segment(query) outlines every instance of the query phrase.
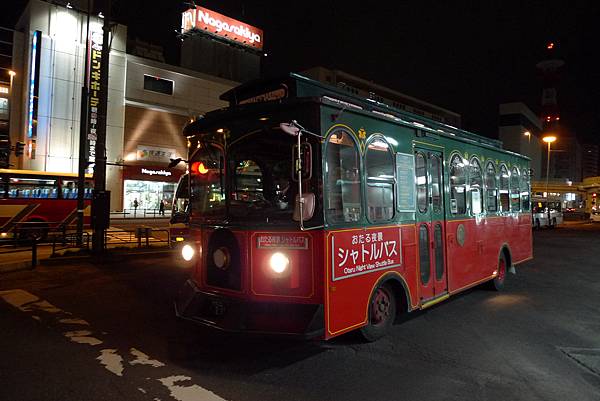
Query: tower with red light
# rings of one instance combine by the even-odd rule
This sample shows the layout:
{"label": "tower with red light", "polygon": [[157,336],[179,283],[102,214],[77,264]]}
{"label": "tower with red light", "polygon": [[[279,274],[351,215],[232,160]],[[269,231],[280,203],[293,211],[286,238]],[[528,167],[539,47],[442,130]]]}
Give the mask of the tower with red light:
{"label": "tower with red light", "polygon": [[541,74],[542,80],[542,86],[541,111],[540,120],[542,121],[545,131],[556,128],[560,119],[559,109],[557,99],[557,88],[560,76],[560,69],[565,64],[564,60],[558,58],[556,54],[557,50],[557,44],[553,42],[547,42],[545,52],[545,58],[536,65]]}

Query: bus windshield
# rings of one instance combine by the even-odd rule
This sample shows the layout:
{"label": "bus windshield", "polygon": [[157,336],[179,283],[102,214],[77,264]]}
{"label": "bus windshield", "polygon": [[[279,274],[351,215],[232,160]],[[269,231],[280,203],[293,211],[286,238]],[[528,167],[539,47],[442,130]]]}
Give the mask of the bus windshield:
{"label": "bus windshield", "polygon": [[217,217],[233,221],[291,222],[294,208],[294,198],[297,191],[297,183],[292,178],[293,151],[296,139],[277,130],[260,129],[238,135],[228,144],[225,154],[222,144],[201,142],[199,150],[193,155],[191,162],[191,205],[194,218],[213,220]]}

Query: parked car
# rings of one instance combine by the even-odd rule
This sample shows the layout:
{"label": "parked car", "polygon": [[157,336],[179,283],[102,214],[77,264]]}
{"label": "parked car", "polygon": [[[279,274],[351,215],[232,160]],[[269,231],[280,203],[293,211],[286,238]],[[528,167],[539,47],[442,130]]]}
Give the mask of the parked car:
{"label": "parked car", "polygon": [[591,223],[592,222],[600,222],[600,211],[593,211],[590,216]]}

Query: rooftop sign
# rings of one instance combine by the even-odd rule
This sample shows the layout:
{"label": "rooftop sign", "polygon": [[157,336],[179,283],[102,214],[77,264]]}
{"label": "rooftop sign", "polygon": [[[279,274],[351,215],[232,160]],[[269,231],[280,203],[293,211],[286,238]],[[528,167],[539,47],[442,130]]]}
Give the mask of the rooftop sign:
{"label": "rooftop sign", "polygon": [[261,51],[263,47],[263,31],[260,29],[234,19],[212,11],[202,7],[196,6],[196,8],[189,9],[182,14],[182,31],[185,32],[194,29],[205,31],[222,38],[236,42],[248,47],[254,48]]}

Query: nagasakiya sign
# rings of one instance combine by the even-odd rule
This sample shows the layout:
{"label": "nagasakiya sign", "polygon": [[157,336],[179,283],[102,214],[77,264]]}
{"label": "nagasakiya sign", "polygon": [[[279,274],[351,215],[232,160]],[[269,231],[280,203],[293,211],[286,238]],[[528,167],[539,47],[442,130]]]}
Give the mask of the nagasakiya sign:
{"label": "nagasakiya sign", "polygon": [[261,51],[263,47],[263,31],[255,27],[207,9],[196,5],[196,9],[190,8],[182,14],[182,31],[185,32],[194,29],[205,31],[215,35]]}

